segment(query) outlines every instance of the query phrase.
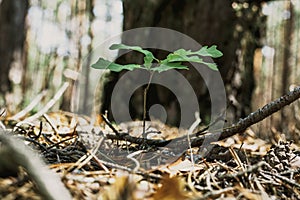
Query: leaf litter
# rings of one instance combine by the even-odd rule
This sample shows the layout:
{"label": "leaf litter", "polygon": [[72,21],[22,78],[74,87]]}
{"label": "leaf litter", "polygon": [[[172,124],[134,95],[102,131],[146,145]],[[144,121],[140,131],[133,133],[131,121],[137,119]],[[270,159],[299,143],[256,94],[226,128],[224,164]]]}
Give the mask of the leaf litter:
{"label": "leaf litter", "polygon": [[[9,130],[9,134],[22,140],[27,147],[37,152],[39,156],[51,171],[58,174],[64,186],[70,193],[73,199],[147,199],[152,200],[165,199],[294,199],[300,199],[300,161],[298,144],[282,140],[274,145],[256,137],[254,132],[249,127],[245,132],[214,143],[210,152],[204,158],[200,154],[199,147],[188,148],[185,152],[177,152],[173,149],[142,144],[134,143],[124,140],[119,140],[111,126],[121,135],[128,138],[132,137],[141,139],[142,127],[142,122],[131,122],[118,125],[106,123],[100,115],[95,119],[62,111],[58,112],[47,113],[31,122],[26,122],[26,118],[22,120],[12,120],[7,116],[2,118],[3,125]],[[36,183],[35,178],[30,176],[26,167],[20,164],[16,173],[9,173],[1,168],[4,161],[0,159],[0,199],[42,199],[40,186]],[[173,127],[169,127],[158,121],[146,123],[149,139],[163,140],[174,139],[186,134],[188,130],[179,130]],[[0,150],[1,156],[5,145],[1,143]],[[148,157],[144,152],[152,152],[152,157]]]}

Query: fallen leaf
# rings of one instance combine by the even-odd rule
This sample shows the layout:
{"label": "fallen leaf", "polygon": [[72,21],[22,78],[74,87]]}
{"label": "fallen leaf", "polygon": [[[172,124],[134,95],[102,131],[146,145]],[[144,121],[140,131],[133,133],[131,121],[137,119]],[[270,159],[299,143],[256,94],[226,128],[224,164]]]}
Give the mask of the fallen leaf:
{"label": "fallen leaf", "polygon": [[188,195],[186,191],[184,191],[185,183],[183,179],[176,177],[174,177],[170,178],[169,176],[164,176],[162,180],[162,185],[153,196],[153,200],[170,200],[179,199],[181,200],[188,199]]}

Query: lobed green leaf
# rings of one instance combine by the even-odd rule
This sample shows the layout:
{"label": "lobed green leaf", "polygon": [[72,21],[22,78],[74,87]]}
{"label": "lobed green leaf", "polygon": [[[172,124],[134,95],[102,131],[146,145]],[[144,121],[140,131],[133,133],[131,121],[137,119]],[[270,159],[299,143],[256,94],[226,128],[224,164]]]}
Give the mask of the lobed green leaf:
{"label": "lobed green leaf", "polygon": [[92,68],[99,69],[108,69],[115,72],[119,72],[123,70],[129,70],[131,71],[138,68],[141,68],[141,66],[137,64],[131,64],[123,65],[117,64],[113,62],[106,60],[102,58],[99,58],[97,62],[91,66]]}
{"label": "lobed green leaf", "polygon": [[152,53],[153,52],[151,52],[147,50],[145,50],[138,46],[132,46],[121,44],[114,44],[110,46],[110,49],[113,50],[119,49],[132,50],[139,52],[145,55],[144,60],[144,65],[146,68],[150,68],[152,65],[153,60],[159,61],[157,60],[159,59],[156,59]]}
{"label": "lobed green leaf", "polygon": [[218,70],[217,65],[214,63],[210,63],[203,61],[203,59],[199,57],[202,56],[207,56],[215,58],[222,56],[224,54],[218,50],[216,45],[214,45],[210,47],[206,46],[203,47],[199,50],[195,52],[190,51],[192,50],[179,49],[175,51],[173,52],[175,53],[170,53],[165,60],[162,61],[165,62],[192,62],[201,63],[206,65],[213,70]]}
{"label": "lobed green leaf", "polygon": [[213,58],[217,58],[223,56],[223,53],[222,52],[218,50],[216,45],[212,45],[212,46],[208,48],[208,46],[206,46],[202,47],[199,51],[195,52],[197,54],[201,56],[208,56]]}
{"label": "lobed green leaf", "polygon": [[206,65],[211,69],[217,71],[218,71],[218,68],[216,64],[214,63],[203,62],[205,61],[201,62]]}
{"label": "lobed green leaf", "polygon": [[213,58],[217,58],[222,56],[223,54],[222,52],[218,50],[216,45],[212,45],[212,46],[208,48],[208,46],[203,46],[200,50],[193,52],[190,50],[180,49],[176,50],[173,54],[183,56],[189,56],[193,55],[204,56],[208,56]]}
{"label": "lobed green leaf", "polygon": [[203,61],[203,59],[202,59],[197,56],[193,56],[189,57],[185,55],[170,54],[166,57],[168,58],[163,61],[170,62],[193,62],[202,63]]}
{"label": "lobed green leaf", "polygon": [[184,69],[188,70],[189,68],[187,66],[183,65],[182,66],[180,62],[175,63],[165,62],[161,64],[157,67],[152,68],[149,70],[153,71],[160,72],[158,73],[172,69]]}
{"label": "lobed green leaf", "polygon": [[[133,50],[141,53],[145,55],[144,58],[144,64],[142,65],[134,64],[120,65],[101,58],[94,64],[92,66],[93,68],[100,69],[108,69],[115,72],[119,72],[125,69],[128,70],[133,70],[138,68],[143,69],[160,72],[166,71],[172,69],[188,69],[188,67],[181,64],[183,62],[194,62],[204,64],[213,70],[218,70],[216,63],[209,63],[204,61],[201,57],[206,56],[210,57],[215,58],[222,56],[223,54],[218,50],[216,45],[212,45],[211,47],[205,46],[197,51],[193,52],[191,50],[179,49],[169,54],[165,60],[160,61],[153,56],[152,52],[145,50],[138,46],[131,46],[123,44],[113,44],[110,48],[111,50],[122,49],[129,50]],[[152,67],[153,59],[161,64],[157,67]]]}

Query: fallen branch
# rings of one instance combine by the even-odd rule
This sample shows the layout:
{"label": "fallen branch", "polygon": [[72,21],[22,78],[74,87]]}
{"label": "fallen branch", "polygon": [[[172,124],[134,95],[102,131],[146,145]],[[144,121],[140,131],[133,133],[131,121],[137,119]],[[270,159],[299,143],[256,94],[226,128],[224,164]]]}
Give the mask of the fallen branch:
{"label": "fallen branch", "polygon": [[8,169],[14,173],[18,173],[18,166],[24,167],[30,177],[36,184],[39,192],[43,199],[68,200],[72,198],[69,192],[61,181],[60,177],[49,169],[41,160],[38,155],[26,146],[24,142],[15,137],[12,137],[10,132],[2,130],[0,132],[0,140],[1,144],[0,155],[0,174],[6,173]]}
{"label": "fallen branch", "polygon": [[[259,122],[288,105],[300,98],[300,85],[294,89],[294,90],[267,104],[261,108],[254,112],[249,115],[243,119],[239,120],[237,123],[230,126],[220,131],[216,131],[208,134],[199,136],[197,137],[198,133],[194,134],[189,137],[195,137],[191,141],[191,146],[196,147],[201,146],[205,140],[210,141],[218,141],[232,136],[238,133],[242,133],[244,131],[249,127],[254,124]],[[165,146],[171,143],[170,145],[178,146],[187,143],[187,137],[185,136],[178,138],[170,140],[161,140],[140,138],[131,136],[127,133],[118,133],[117,135],[107,134],[106,137],[113,140],[125,140],[131,143],[138,144],[144,144],[153,145],[158,147]]]}
{"label": "fallen branch", "polygon": [[[232,125],[229,127],[223,129],[219,134],[218,141],[232,136],[238,133],[245,131],[248,127],[261,121],[276,112],[280,110],[284,107],[290,104],[300,98],[300,86],[299,86],[294,89],[294,90],[267,104],[261,108],[250,114],[246,117],[242,119],[240,119],[237,123]],[[208,139],[212,139],[212,141],[217,141],[213,139],[216,138],[216,133],[211,133],[211,134],[196,138],[192,141],[192,145],[193,147],[201,145],[206,137],[210,137],[205,139],[211,140]]]}

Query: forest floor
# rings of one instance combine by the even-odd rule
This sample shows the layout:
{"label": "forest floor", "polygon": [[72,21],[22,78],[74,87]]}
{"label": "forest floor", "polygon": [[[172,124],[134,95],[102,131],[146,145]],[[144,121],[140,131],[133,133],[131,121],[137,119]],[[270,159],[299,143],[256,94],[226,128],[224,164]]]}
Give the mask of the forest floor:
{"label": "forest floor", "polygon": [[[2,126],[11,130],[4,134],[14,135],[13,141],[20,139],[26,148],[31,149],[28,156],[26,150],[18,157],[13,151],[6,154],[4,148],[13,149],[22,145],[2,141],[0,148],[0,199],[64,199],[68,198],[77,199],[151,199],[155,200],[186,199],[300,199],[300,150],[297,144],[287,141],[283,141],[273,144],[256,137],[254,132],[249,127],[245,132],[214,143],[211,147],[205,146],[193,147],[189,146],[183,151],[178,151],[171,145],[151,145],[142,140],[142,122],[132,122],[116,125],[109,122],[100,117],[96,120],[66,112],[47,113],[31,122],[10,120],[8,116],[2,118]],[[149,133],[148,138],[159,140],[166,140],[187,136],[188,130],[180,130],[167,126],[157,121],[146,123],[146,129]],[[44,169],[30,157],[34,157],[33,149],[37,154],[39,159],[46,163],[46,168],[60,178],[51,180],[39,172]],[[20,166],[16,169],[10,168],[12,164]],[[51,192],[51,188],[56,187],[57,193]]]}

